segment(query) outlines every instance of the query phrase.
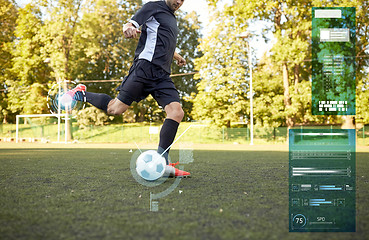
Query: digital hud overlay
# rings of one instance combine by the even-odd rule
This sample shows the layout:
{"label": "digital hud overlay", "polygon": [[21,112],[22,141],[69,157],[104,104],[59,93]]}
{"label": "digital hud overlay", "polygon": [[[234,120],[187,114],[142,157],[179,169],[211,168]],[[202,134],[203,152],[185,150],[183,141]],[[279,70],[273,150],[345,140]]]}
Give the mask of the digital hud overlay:
{"label": "digital hud overlay", "polygon": [[355,46],[356,32],[355,21],[356,13],[354,7],[340,7],[322,8],[314,7],[312,10],[312,100],[312,115],[355,115],[355,91],[356,82],[355,59]]}
{"label": "digital hud overlay", "polygon": [[355,164],[356,160],[355,147],[355,129],[328,129],[324,130],[300,129],[294,129],[289,131],[289,232],[355,232],[356,227],[355,196],[355,179],[356,175]]}

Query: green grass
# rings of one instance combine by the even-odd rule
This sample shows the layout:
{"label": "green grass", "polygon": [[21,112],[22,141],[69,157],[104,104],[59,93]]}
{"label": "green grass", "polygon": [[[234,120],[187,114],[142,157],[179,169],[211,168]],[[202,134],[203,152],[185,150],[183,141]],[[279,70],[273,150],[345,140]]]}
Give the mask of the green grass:
{"label": "green grass", "polygon": [[[158,134],[149,134],[150,124],[146,123],[122,124],[110,124],[102,126],[88,126],[83,129],[79,129],[77,124],[73,123],[73,140],[85,143],[128,143],[139,142],[143,143],[158,142],[159,138]],[[194,125],[182,138],[183,141],[187,141],[195,143],[208,144],[218,143],[222,144],[227,143],[250,144],[250,135],[249,130],[245,126],[230,128],[220,128],[212,127],[198,123],[182,122],[179,127],[179,134],[186,130],[190,125]],[[19,138],[23,138],[27,142],[29,138],[46,139],[50,142],[57,142],[57,124],[53,124],[49,123],[45,124],[39,121],[33,120],[32,124],[20,124],[19,133]],[[254,142],[257,144],[282,144],[286,142],[287,131],[287,127],[279,127],[274,130],[270,127],[261,127],[255,126],[254,131]],[[15,139],[16,133],[16,129],[15,124],[0,124],[0,138],[11,138]],[[367,131],[363,131],[363,127],[357,131],[357,145],[369,145],[369,136]],[[330,129],[329,126],[304,126],[303,129]],[[61,141],[64,141],[64,122],[61,125]],[[160,131],[161,124],[151,124],[151,126],[158,127]],[[333,128],[340,128],[340,126],[331,126]]]}
{"label": "green grass", "polygon": [[[126,149],[118,149],[74,148],[16,148],[0,149],[0,239],[187,239],[366,239],[369,234],[369,153],[361,152],[357,153],[357,233],[288,233],[288,152],[278,151],[194,151],[194,162],[183,167],[193,174],[192,178],[181,180],[178,187],[169,195],[159,200],[159,212],[149,212],[149,192],[158,193],[169,187],[175,181],[171,178],[158,187],[151,188],[140,185],[132,177],[129,167],[131,153]],[[178,158],[178,151],[172,149],[171,154],[174,161]]]}

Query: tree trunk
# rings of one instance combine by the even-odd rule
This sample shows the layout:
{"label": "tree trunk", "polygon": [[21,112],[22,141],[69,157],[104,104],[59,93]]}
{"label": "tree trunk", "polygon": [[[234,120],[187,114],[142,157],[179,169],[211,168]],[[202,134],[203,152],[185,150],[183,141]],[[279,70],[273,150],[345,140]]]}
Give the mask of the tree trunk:
{"label": "tree trunk", "polygon": [[227,128],[230,128],[231,126],[231,121],[229,120],[227,120],[226,125]]}
{"label": "tree trunk", "polygon": [[274,24],[276,31],[279,30],[280,30],[281,26],[282,13],[281,4],[279,4],[276,9],[275,12],[274,20]]}
{"label": "tree trunk", "polygon": [[299,93],[298,88],[299,79],[300,69],[299,65],[295,64],[294,71],[294,81],[295,93],[297,94]]}
{"label": "tree trunk", "polygon": [[[289,90],[289,85],[288,70],[287,63],[283,63],[282,67],[283,71],[283,76],[284,94],[284,100],[285,108],[286,110],[290,108],[292,104],[291,105],[291,100]],[[290,128],[294,126],[294,118],[288,115],[287,114],[286,119],[287,129],[289,130]]]}
{"label": "tree trunk", "polygon": [[287,64],[288,63],[283,63],[282,67],[283,71],[283,75],[284,93],[284,103],[286,107],[290,107],[291,105],[291,100],[289,90],[288,70]]}

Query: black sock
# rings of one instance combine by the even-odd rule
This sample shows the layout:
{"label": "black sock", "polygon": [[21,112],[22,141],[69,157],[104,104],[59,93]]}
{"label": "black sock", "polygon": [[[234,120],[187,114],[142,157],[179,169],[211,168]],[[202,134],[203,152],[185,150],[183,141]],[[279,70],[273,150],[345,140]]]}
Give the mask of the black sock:
{"label": "black sock", "polygon": [[[176,135],[178,129],[179,123],[171,119],[166,118],[164,122],[160,132],[160,138],[158,150],[158,153],[161,154],[172,144]],[[165,152],[163,156],[164,156],[167,162],[168,165],[169,163],[168,157],[169,153],[169,148],[168,151]]]}
{"label": "black sock", "polygon": [[87,102],[100,109],[106,112],[107,112],[107,107],[109,103],[112,99],[109,95],[100,93],[86,92],[85,91],[86,100]]}

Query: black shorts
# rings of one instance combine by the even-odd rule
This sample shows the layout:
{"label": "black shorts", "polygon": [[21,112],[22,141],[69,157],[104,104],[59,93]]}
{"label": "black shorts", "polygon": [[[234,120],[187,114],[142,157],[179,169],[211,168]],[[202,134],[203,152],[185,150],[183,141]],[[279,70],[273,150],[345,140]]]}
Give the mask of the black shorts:
{"label": "black shorts", "polygon": [[150,93],[158,103],[163,108],[167,105],[172,102],[180,102],[179,95],[169,74],[160,67],[155,65],[148,61],[143,59],[135,61],[129,71],[128,75],[124,79],[120,86],[116,89],[119,91],[117,98],[124,103],[128,105],[131,105],[133,101],[138,102],[145,99]]}

